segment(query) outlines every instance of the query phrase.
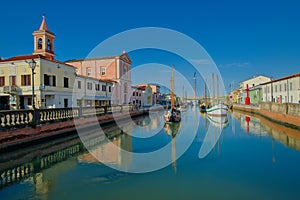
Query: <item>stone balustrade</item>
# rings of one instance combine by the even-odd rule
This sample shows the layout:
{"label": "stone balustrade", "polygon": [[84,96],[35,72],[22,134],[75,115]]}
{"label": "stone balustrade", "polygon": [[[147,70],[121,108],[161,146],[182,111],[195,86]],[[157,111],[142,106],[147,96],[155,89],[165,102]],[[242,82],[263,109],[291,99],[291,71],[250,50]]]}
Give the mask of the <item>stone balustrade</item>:
{"label": "stone balustrade", "polygon": [[139,109],[138,107],[133,105],[118,105],[116,106],[102,106],[90,107],[56,108],[43,109],[27,110],[16,110],[0,111],[0,130],[19,128],[25,127],[29,125],[31,126],[35,126],[40,124],[49,123],[57,121],[70,120],[74,118],[81,118],[83,117],[98,116],[118,112],[130,111]]}

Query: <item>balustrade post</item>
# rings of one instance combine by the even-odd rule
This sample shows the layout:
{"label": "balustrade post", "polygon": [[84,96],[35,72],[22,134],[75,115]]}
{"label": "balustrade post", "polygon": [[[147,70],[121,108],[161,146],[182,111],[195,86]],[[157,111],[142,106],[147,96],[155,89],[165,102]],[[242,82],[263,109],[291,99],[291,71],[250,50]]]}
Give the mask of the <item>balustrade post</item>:
{"label": "balustrade post", "polygon": [[33,114],[34,123],[37,125],[40,125],[40,113],[39,109],[34,109]]}
{"label": "balustrade post", "polygon": [[81,103],[78,109],[78,118],[82,118],[82,106]]}

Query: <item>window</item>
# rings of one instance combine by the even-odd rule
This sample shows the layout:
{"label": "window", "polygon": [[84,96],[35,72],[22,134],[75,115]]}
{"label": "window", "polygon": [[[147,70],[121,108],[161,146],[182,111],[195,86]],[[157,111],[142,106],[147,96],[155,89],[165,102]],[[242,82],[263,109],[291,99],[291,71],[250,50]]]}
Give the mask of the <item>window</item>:
{"label": "window", "polygon": [[136,92],[136,96],[138,96],[138,92]]}
{"label": "window", "polygon": [[78,89],[81,89],[81,81],[78,81],[77,84]]}
{"label": "window", "polygon": [[98,91],[100,90],[100,84],[95,84],[95,90]]}
{"label": "window", "polygon": [[253,88],[255,85],[256,84],[252,84]]}
{"label": "window", "polygon": [[126,66],[124,66],[123,71],[123,75],[125,75],[127,71]]}
{"label": "window", "polygon": [[102,85],[102,91],[106,91],[106,85]]}
{"label": "window", "polygon": [[27,86],[31,85],[31,75],[21,75],[21,85],[23,86]]}
{"label": "window", "polygon": [[52,50],[52,45],[50,39],[48,39],[47,44],[47,50],[50,51]]}
{"label": "window", "polygon": [[100,68],[101,72],[101,76],[107,75],[106,74],[106,68],[104,67],[102,67]]}
{"label": "window", "polygon": [[5,84],[5,77],[3,76],[1,77],[0,78],[0,87],[4,86]]}
{"label": "window", "polygon": [[111,92],[111,86],[109,86],[109,92]]}
{"label": "window", "polygon": [[36,45],[38,45],[37,49],[42,49],[42,39],[40,37],[38,40],[38,44]]}
{"label": "window", "polygon": [[279,87],[280,85],[279,89],[280,93],[282,91],[282,87],[280,83]]}
{"label": "window", "polygon": [[44,74],[44,82],[45,86],[56,86],[56,76],[52,75],[50,75]]}
{"label": "window", "polygon": [[27,103],[30,107],[32,104],[32,98],[28,98],[28,101]]}
{"label": "window", "polygon": [[285,82],[284,87],[284,91],[287,91],[287,84]]}
{"label": "window", "polygon": [[16,84],[16,76],[15,77],[14,75],[9,77],[10,79],[10,80],[9,84],[13,86],[17,85]]}
{"label": "window", "polygon": [[290,82],[290,90],[294,89],[292,87],[292,82]]}
{"label": "window", "polygon": [[124,93],[127,93],[127,83],[124,83]]}
{"label": "window", "polygon": [[86,71],[87,76],[91,76],[92,74],[92,69],[91,68],[87,68]]}
{"label": "window", "polygon": [[275,92],[277,92],[277,84],[275,87]]}
{"label": "window", "polygon": [[293,103],[293,96],[291,96],[291,98],[290,102]]}
{"label": "window", "polygon": [[267,87],[267,91],[269,94],[270,90],[270,87]]}
{"label": "window", "polygon": [[87,88],[88,90],[92,90],[92,83],[90,82],[87,83]]}
{"label": "window", "polygon": [[133,96],[135,96],[135,92],[133,92]]}
{"label": "window", "polygon": [[69,86],[69,78],[65,77],[64,78],[64,88],[68,88]]}

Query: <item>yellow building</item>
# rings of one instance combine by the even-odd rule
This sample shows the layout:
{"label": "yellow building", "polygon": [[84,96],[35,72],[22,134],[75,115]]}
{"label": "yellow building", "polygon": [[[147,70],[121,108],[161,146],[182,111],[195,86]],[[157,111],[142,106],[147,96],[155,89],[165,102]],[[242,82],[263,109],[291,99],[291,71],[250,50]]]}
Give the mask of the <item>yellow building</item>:
{"label": "yellow building", "polygon": [[[34,40],[34,51],[32,55],[18,56],[2,60],[0,60],[0,110],[9,108],[14,109],[31,109],[34,102],[36,108],[55,107],[66,107],[71,106],[73,87],[76,75],[75,68],[71,65],[55,60],[54,45],[54,41],[55,35],[48,28],[45,18],[43,17],[39,30],[33,32]],[[33,62],[37,64],[34,71],[34,81],[33,79],[32,70],[29,65]],[[34,86],[34,92],[35,94],[34,101],[32,101],[32,86]]]}

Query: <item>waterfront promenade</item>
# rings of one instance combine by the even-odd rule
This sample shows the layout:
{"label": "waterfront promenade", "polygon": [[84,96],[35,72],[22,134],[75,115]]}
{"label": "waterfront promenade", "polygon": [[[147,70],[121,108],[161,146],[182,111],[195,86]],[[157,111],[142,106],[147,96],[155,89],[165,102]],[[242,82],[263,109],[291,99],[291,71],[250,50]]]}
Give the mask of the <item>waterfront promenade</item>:
{"label": "waterfront promenade", "polygon": [[[77,134],[76,128],[80,127],[80,129],[95,127],[113,123],[117,120],[119,121],[126,120],[146,114],[150,111],[146,109],[138,109],[137,107],[129,106],[116,106],[103,109],[105,112],[99,111],[99,108],[82,108],[80,112],[72,116],[72,108],[68,108],[68,114],[60,115],[56,114],[66,110],[65,108],[61,109],[55,109],[56,115],[54,113],[53,109],[49,109],[52,113],[52,115],[47,115],[49,121],[45,120],[44,115],[39,115],[39,124],[32,126],[31,124],[33,119],[31,115],[26,121],[25,119],[23,126],[18,126],[20,124],[16,116],[10,117],[17,112],[1,111],[0,116],[1,121],[0,142],[0,152],[24,146],[62,137],[72,134]],[[7,120],[8,117],[11,120]],[[39,111],[44,112],[45,110]]]}
{"label": "waterfront promenade", "polygon": [[258,106],[251,105],[233,104],[233,110],[243,111],[261,116],[273,122],[286,126],[296,129],[300,129],[300,106],[296,104],[286,104],[266,103],[262,103]]}

